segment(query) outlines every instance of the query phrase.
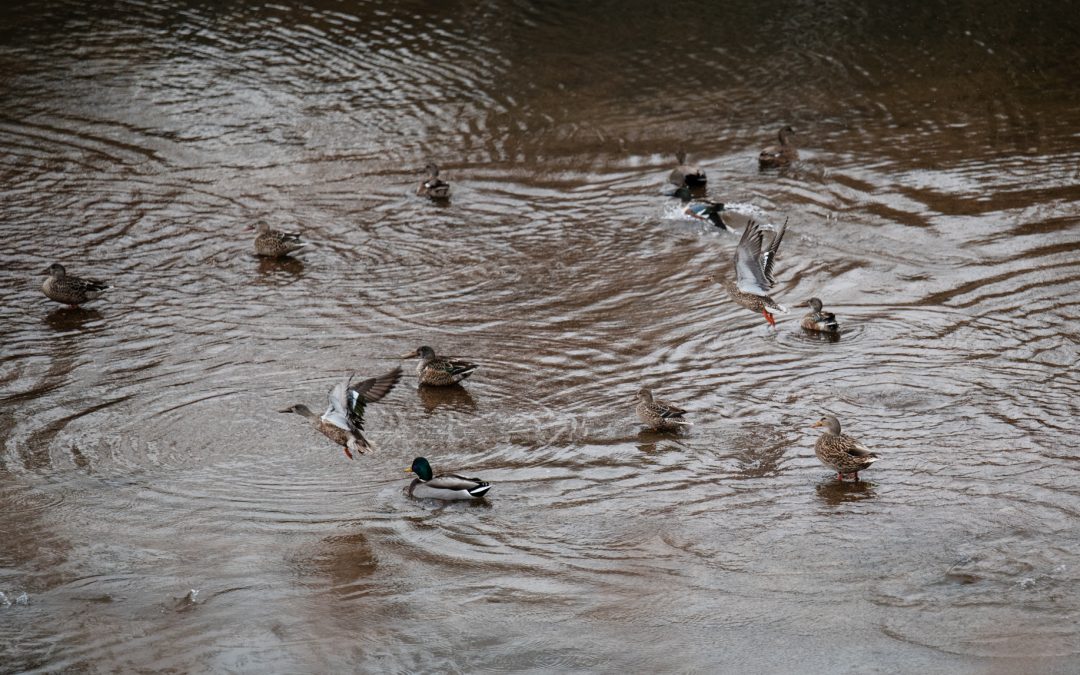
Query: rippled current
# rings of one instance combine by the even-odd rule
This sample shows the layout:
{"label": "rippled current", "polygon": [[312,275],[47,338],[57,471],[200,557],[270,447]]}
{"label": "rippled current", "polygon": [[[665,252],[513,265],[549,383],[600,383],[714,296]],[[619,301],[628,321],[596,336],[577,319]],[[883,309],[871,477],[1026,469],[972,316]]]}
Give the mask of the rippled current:
{"label": "rippled current", "polygon": [[[1077,445],[1080,263],[1080,21],[1072,4],[926,2],[534,2],[90,3],[45,1],[0,8],[0,594],[0,672],[1075,672],[1080,666],[1080,465]],[[734,305],[709,278],[729,271],[737,237],[685,217],[664,183],[680,146],[708,171],[708,197],[730,204],[736,229],[750,216],[789,227],[776,266],[776,299],[792,307],[819,295],[844,326],[835,343],[801,333],[798,306],[770,332],[762,318]],[[366,420],[378,452],[352,462],[298,417],[275,412],[299,401],[318,408],[342,373],[378,374],[420,343],[482,364],[462,390],[418,391],[409,361],[404,381]],[[813,457],[814,422],[826,411],[883,458],[857,482],[841,483]],[[443,505],[405,496],[413,456],[493,482],[487,503]],[[104,298],[75,311],[45,300],[42,270],[55,261],[113,285]],[[641,385],[688,409],[696,425],[678,436],[641,431],[630,398]],[[301,230],[312,245],[290,261],[255,259],[248,224]],[[755,155],[785,123],[795,126],[802,159],[788,170],[759,173]],[[441,206],[412,194],[427,161],[439,161],[454,196]]]}

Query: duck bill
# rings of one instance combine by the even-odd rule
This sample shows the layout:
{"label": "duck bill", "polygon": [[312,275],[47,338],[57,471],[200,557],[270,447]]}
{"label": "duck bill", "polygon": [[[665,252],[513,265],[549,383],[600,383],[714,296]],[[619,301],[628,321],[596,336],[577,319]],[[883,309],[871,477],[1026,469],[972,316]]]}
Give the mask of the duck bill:
{"label": "duck bill", "polygon": [[823,422],[819,420],[811,425],[811,428],[817,428],[825,426]]}
{"label": "duck bill", "polygon": [[405,471],[407,473],[411,473],[413,472],[412,468],[406,468]]}
{"label": "duck bill", "polygon": [[398,358],[403,359],[415,358],[419,357],[419,353],[417,349],[413,351],[405,354],[400,355]]}

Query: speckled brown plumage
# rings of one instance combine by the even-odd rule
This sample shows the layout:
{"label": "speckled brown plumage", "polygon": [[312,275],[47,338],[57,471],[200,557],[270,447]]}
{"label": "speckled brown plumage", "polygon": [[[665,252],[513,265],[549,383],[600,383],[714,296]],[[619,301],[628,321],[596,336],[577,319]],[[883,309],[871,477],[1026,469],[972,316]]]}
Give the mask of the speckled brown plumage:
{"label": "speckled brown plumage", "polygon": [[660,431],[667,431],[676,430],[684,426],[688,426],[693,423],[682,418],[688,412],[672,404],[654,399],[650,390],[642,387],[637,394],[638,402],[635,410],[639,419],[650,428]]}
{"label": "speckled brown plumage", "polygon": [[291,232],[286,232],[270,229],[266,223],[260,223],[256,226],[257,234],[254,240],[254,248],[257,255],[265,257],[277,258],[287,256],[305,246],[307,242],[302,242],[299,233]]}
{"label": "speckled brown plumage", "polygon": [[837,418],[831,415],[827,415],[811,426],[826,428],[815,444],[815,454],[821,462],[835,471],[839,480],[850,474],[858,481],[858,471],[864,470],[880,458],[864,445],[850,436],[841,433],[841,427]]}
{"label": "speckled brown plumage", "polygon": [[809,313],[804,316],[801,322],[801,327],[805,330],[824,333],[837,333],[839,330],[839,326],[833,313],[823,311],[823,306],[821,300],[817,298],[812,298],[805,304],[812,309]]}
{"label": "speckled brown plumage", "polygon": [[49,275],[41,287],[47,297],[55,301],[73,306],[77,306],[89,301],[96,299],[107,289],[108,285],[98,281],[67,275],[65,267],[57,262],[46,268],[45,273]]}
{"label": "speckled brown plumage", "polygon": [[472,374],[479,365],[464,360],[436,355],[433,349],[427,346],[421,346],[412,352],[402,355],[401,358],[420,358],[416,370],[420,384],[432,386],[448,386],[457,384]]}

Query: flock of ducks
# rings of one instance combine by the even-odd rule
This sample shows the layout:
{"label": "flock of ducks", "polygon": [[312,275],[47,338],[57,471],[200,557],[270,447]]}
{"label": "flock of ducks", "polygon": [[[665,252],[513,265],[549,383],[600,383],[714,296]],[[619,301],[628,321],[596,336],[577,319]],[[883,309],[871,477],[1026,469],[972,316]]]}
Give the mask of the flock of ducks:
{"label": "flock of ducks", "polygon": [[[363,434],[365,407],[386,397],[403,376],[400,365],[389,372],[353,384],[353,376],[348,376],[330,390],[328,406],[321,416],[303,404],[295,404],[279,412],[300,414],[318,431],[342,448],[348,459],[375,449]],[[787,314],[789,310],[769,296],[774,283],[773,268],[788,222],[773,230],[750,220],[743,231],[734,256],[734,275],[717,274],[714,278],[737,305],[763,315],[771,328],[775,328],[774,312]],[[855,478],[879,458],[863,444],[842,432],[838,418],[827,414],[811,426],[824,429],[815,444],[815,454],[821,462],[835,471],[838,479]],[[409,496],[447,500],[471,500],[483,498],[492,486],[483,480],[452,474],[435,475],[427,458],[417,456],[408,470],[416,476],[406,490]],[[439,355],[426,344],[400,356],[404,359],[417,358],[416,372],[420,386],[441,387],[458,386],[478,368],[478,364]],[[74,307],[99,298],[109,285],[99,281],[68,275],[64,266],[56,262],[48,267],[42,289],[47,298]],[[675,432],[693,423],[685,418],[687,410],[654,398],[649,388],[641,388],[636,395],[636,415],[644,425],[656,431]],[[274,258],[287,257],[306,246],[299,233],[274,230],[262,223],[247,229],[255,229],[254,250],[258,256]],[[686,152],[679,150],[668,181],[676,186],[675,195],[689,202],[692,192],[708,184],[704,170],[687,162]],[[795,130],[786,125],[778,133],[779,144],[762,149],[758,159],[760,169],[784,168],[799,158],[797,148],[790,142]],[[811,311],[803,317],[800,325],[804,330],[835,336],[840,327],[833,313],[825,312],[821,300],[815,297],[804,303]],[[417,188],[416,195],[440,201],[450,198],[450,185],[439,177],[439,166],[430,162],[425,168],[427,177]],[[723,221],[724,204],[705,200],[687,205],[685,213],[729,232],[736,232]],[[770,232],[769,243],[765,245],[766,232]]]}

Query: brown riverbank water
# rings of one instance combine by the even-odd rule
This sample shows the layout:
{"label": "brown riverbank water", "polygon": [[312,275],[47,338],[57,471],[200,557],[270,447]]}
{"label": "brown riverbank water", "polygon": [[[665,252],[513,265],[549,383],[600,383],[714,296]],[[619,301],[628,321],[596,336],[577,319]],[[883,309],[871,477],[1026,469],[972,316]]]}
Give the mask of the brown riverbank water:
{"label": "brown riverbank water", "polygon": [[[221,7],[190,2],[34,3],[0,9],[0,279],[0,671],[152,672],[659,671],[732,672],[1074,672],[1080,663],[1080,486],[1077,448],[1080,260],[1080,48],[1075,4],[904,2],[880,9],[843,1],[822,3],[330,2]],[[749,215],[790,226],[776,265],[776,299],[793,308],[771,333],[762,318],[732,304],[708,278],[729,271],[737,237],[684,217],[663,183],[681,146],[708,172],[708,196],[731,204],[737,229]],[[282,407],[301,402],[317,408],[345,371],[376,375],[421,343],[483,364],[462,391],[417,391],[413,372],[366,419],[378,453],[352,461]],[[813,457],[814,421],[828,411],[883,458],[856,483],[841,484]],[[438,505],[402,495],[413,456],[493,482],[487,505]],[[42,270],[54,261],[113,285],[104,298],[74,312],[44,299]],[[640,385],[689,410],[695,426],[678,437],[641,432],[631,399]],[[302,230],[312,245],[290,262],[254,259],[247,224]],[[785,173],[758,173],[755,155],[785,123],[796,128],[802,159]],[[839,342],[818,341],[799,331],[800,302],[818,295],[844,327]],[[427,160],[439,161],[454,196],[442,207],[412,195]]]}

